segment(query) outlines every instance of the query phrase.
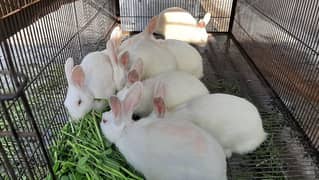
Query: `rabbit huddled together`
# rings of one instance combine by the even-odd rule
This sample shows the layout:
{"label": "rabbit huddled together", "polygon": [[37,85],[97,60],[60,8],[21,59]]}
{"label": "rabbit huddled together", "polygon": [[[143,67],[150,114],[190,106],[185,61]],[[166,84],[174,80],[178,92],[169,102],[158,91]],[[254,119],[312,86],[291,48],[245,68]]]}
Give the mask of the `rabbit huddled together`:
{"label": "rabbit huddled together", "polygon": [[[102,119],[100,124],[102,132],[109,141],[115,144],[126,159],[133,167],[144,175],[146,179],[157,180],[195,179],[222,180],[227,179],[226,158],[231,157],[232,153],[245,154],[254,151],[265,140],[267,135],[264,131],[261,118],[257,109],[253,104],[243,98],[227,94],[210,94],[207,88],[200,80],[203,76],[203,60],[198,51],[188,43],[201,45],[206,43],[208,36],[205,28],[210,19],[210,14],[206,14],[198,23],[191,14],[181,8],[173,7],[162,11],[159,15],[152,18],[144,31],[125,40],[120,26],[114,28],[107,43],[107,49],[103,51],[92,52],[85,56],[80,65],[74,65],[72,57],[65,62],[65,69],[68,85],[67,95],[64,103],[72,119],[78,120],[92,109],[100,111],[107,105],[99,99],[108,99],[111,110],[103,113]],[[154,32],[162,34],[166,39],[156,39],[153,34]],[[142,118],[137,121],[132,120],[133,113]]]}

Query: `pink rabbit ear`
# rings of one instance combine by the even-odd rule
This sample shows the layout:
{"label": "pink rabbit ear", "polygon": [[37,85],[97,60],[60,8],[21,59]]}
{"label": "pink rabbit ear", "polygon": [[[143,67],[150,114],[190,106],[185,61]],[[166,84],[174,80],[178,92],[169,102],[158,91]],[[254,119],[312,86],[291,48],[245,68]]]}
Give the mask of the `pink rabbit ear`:
{"label": "pink rabbit ear", "polygon": [[114,118],[118,120],[120,116],[121,112],[121,103],[119,99],[115,96],[111,96],[109,99],[111,109],[113,114],[114,114]]}
{"label": "pink rabbit ear", "polygon": [[209,22],[211,18],[211,13],[206,13],[203,18],[204,19],[199,20],[198,24],[196,25],[201,28],[205,28],[206,26]]}
{"label": "pink rabbit ear", "polygon": [[113,48],[111,43],[113,42],[110,40],[108,40],[106,44],[107,49],[109,49]]}
{"label": "pink rabbit ear", "polygon": [[166,110],[164,99],[161,97],[154,97],[153,100],[153,106],[154,112],[155,112],[157,117],[160,118],[164,118]]}
{"label": "pink rabbit ear", "polygon": [[164,100],[165,92],[165,84],[163,82],[159,81],[157,81],[154,88],[153,101],[153,108],[158,118],[163,118],[165,115],[166,109]]}
{"label": "pink rabbit ear", "polygon": [[143,61],[141,58],[138,58],[136,62],[132,65],[131,70],[132,72],[132,70],[136,70],[137,74],[138,72],[139,78],[141,78],[143,74],[143,70],[144,66]]}
{"label": "pink rabbit ear", "polygon": [[202,20],[198,22],[197,26],[201,28],[204,28],[206,26],[204,20],[203,22]]}
{"label": "pink rabbit ear", "polygon": [[73,84],[81,88],[84,86],[85,75],[83,70],[81,66],[80,65],[76,65],[76,67],[75,65],[72,71],[71,80]]}
{"label": "pink rabbit ear", "polygon": [[125,69],[128,69],[129,59],[129,55],[128,51],[125,51],[120,57],[120,61],[122,65],[123,65]]}
{"label": "pink rabbit ear", "polygon": [[111,38],[107,43],[107,49],[108,49],[110,53],[109,54],[111,61],[115,63],[116,64],[118,64],[118,59],[116,54],[116,50],[114,46],[114,42]]}
{"label": "pink rabbit ear", "polygon": [[124,100],[123,105],[123,110],[126,115],[131,115],[138,104],[139,103],[142,96],[143,90],[143,84],[140,82],[135,82],[131,87]]}
{"label": "pink rabbit ear", "polygon": [[113,30],[111,34],[110,39],[114,40],[116,48],[118,48],[120,45],[122,38],[122,31],[119,25],[117,26],[113,29]]}
{"label": "pink rabbit ear", "polygon": [[140,80],[138,72],[134,69],[132,70],[128,73],[128,85],[131,85],[136,82]]}
{"label": "pink rabbit ear", "polygon": [[67,59],[65,65],[65,72],[68,84],[70,84],[72,80],[71,79],[72,75],[72,71],[74,64],[73,57],[72,59],[71,57]]}
{"label": "pink rabbit ear", "polygon": [[203,20],[206,26],[208,24],[211,18],[211,13],[206,13],[204,16]]}
{"label": "pink rabbit ear", "polygon": [[145,30],[147,33],[147,34],[151,35],[155,30],[157,23],[157,18],[159,17],[155,16],[149,21],[149,22]]}
{"label": "pink rabbit ear", "polygon": [[157,81],[154,87],[153,97],[156,98],[154,97],[159,97],[164,98],[165,94],[165,88],[166,90],[165,84],[161,81]]}

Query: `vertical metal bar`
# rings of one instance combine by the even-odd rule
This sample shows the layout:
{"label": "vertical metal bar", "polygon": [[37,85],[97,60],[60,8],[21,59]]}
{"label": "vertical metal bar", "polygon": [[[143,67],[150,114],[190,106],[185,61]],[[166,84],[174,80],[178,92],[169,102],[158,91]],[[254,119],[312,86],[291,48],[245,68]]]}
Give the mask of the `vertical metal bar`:
{"label": "vertical metal bar", "polygon": [[56,179],[54,172],[53,172],[51,159],[50,159],[48,154],[49,154],[46,149],[44,143],[44,141],[42,137],[36,122],[33,115],[30,107],[28,103],[24,93],[22,93],[21,97],[23,105],[24,105],[25,109],[26,112],[30,119],[34,129],[37,135],[38,141],[39,139],[40,146],[46,161],[48,166],[49,171],[51,175],[52,179]]}
{"label": "vertical metal bar", "polygon": [[[50,30],[55,32],[53,33],[49,33],[50,40],[48,41],[51,42],[58,42],[60,39],[60,34],[57,34],[57,31],[54,30],[56,26],[53,25],[56,25],[52,23],[53,20],[58,18],[55,18],[52,14],[48,14],[50,15],[44,17],[44,24],[47,30],[48,29],[52,29]],[[64,59],[65,59],[68,57],[72,56],[73,51],[77,49],[75,49],[67,48],[68,52],[60,54],[62,55],[61,57],[57,56],[56,58],[58,59],[58,63],[64,63]],[[62,121],[63,119],[63,117],[57,118],[56,116],[57,121],[56,122],[59,122],[60,128],[65,122],[66,121]],[[57,130],[60,130],[57,128],[51,128],[57,135]],[[55,55],[54,53],[57,53],[58,51],[57,52],[52,52],[51,58],[52,57],[56,56]],[[64,110],[64,117],[67,117],[67,115]],[[62,74],[65,72],[63,71],[59,71],[60,74]],[[53,123],[56,121],[52,121],[53,124],[57,124],[58,123]],[[61,46],[63,46],[63,43],[60,43]],[[48,7],[43,6],[43,8],[47,8]],[[56,137],[52,137],[55,139],[56,139]],[[51,6],[48,8],[52,8]],[[53,51],[52,49],[51,47],[51,51]],[[59,49],[58,47],[57,49]],[[61,15],[60,16],[61,18]],[[61,122],[60,120],[61,119]]]}
{"label": "vertical metal bar", "polygon": [[[273,88],[281,99],[286,103],[287,107],[295,118],[299,125],[317,148],[319,142],[314,140],[318,135],[318,130],[315,126],[318,122],[319,113],[317,99],[319,95],[316,95],[317,76],[318,72],[315,67],[318,65],[316,53],[318,54],[315,42],[319,33],[314,33],[314,30],[318,29],[318,11],[315,11],[319,1],[293,1],[285,0],[283,1],[276,1],[270,2],[262,1],[256,5],[249,4],[259,16],[266,18],[268,26],[273,27],[268,31],[259,31],[257,36],[261,36],[265,35],[264,42],[253,41],[257,45],[265,45],[265,50],[270,49],[264,53],[270,52],[272,56],[267,60],[257,56],[253,57],[254,60],[264,74],[271,73],[267,78]],[[251,24],[243,24],[244,28],[248,25],[248,28],[255,28],[254,22],[248,22]],[[250,38],[254,39],[254,32],[246,33]]]}
{"label": "vertical metal bar", "polygon": [[[36,132],[38,140],[39,140],[40,146],[47,162],[48,167],[51,174],[54,180],[54,174],[52,169],[52,165],[48,156],[48,152],[46,150],[39,130],[36,123],[33,115],[29,106],[27,102],[27,99],[24,92],[21,95],[22,102],[26,111],[26,112],[30,119],[33,127]],[[18,88],[19,82],[17,78],[18,77],[14,69],[13,62],[11,55],[10,56],[9,46],[7,42],[3,42],[4,44],[4,48],[5,48],[9,65],[9,69],[13,76],[12,75],[14,82]],[[21,151],[26,165],[29,173],[32,179],[35,177],[32,171],[25,154],[23,151],[22,144],[19,139],[17,139],[18,144]],[[8,112],[6,111],[5,110],[5,115],[12,130],[13,131],[15,131],[14,125],[12,123]],[[5,108],[5,104],[3,102],[2,104],[3,108]],[[18,138],[18,136],[16,132],[16,138]]]}
{"label": "vertical metal bar", "polygon": [[[311,74],[312,70],[316,69],[316,67],[314,64],[310,69],[310,72],[306,70],[309,70],[308,68],[305,68],[309,65],[305,62],[300,66],[303,68],[299,68],[302,73],[307,73],[304,75],[304,79],[307,80],[312,80],[312,72]],[[312,122],[316,119],[309,118],[309,120],[306,119],[305,123],[307,124],[306,127],[306,129],[315,129],[313,128],[313,124]],[[305,116],[309,113],[306,113],[306,103],[309,103],[309,99],[308,102],[304,102],[301,106],[302,111],[300,116]],[[310,97],[312,94],[310,91],[311,89],[310,85],[308,86],[304,86],[301,90],[304,92],[309,92],[307,93]],[[313,10],[314,11],[310,11],[311,13],[308,11],[308,15],[307,19],[311,19],[308,21],[312,22],[316,20],[312,19],[314,18],[314,16],[310,16],[309,18],[309,14],[313,14],[315,13],[316,8],[312,8]],[[307,37],[306,39],[307,33],[303,32],[303,36],[300,37],[301,40],[305,39],[306,43],[308,44],[310,44],[310,42],[307,43]],[[307,4],[309,5],[302,9],[309,9],[306,7],[317,7],[316,5],[312,4]],[[311,52],[308,51],[306,47],[305,46],[302,50],[306,53],[306,51],[309,55]],[[314,108],[316,108],[315,104],[312,103],[314,102],[310,102],[311,106],[312,104]],[[305,58],[306,60],[306,57],[304,57],[300,59],[302,60],[300,61],[304,61]],[[307,11],[305,11],[304,12],[307,16]],[[310,134],[311,137],[312,135],[312,133],[308,133]],[[302,32],[301,30],[299,34]],[[303,83],[302,81],[301,83]]]}
{"label": "vertical metal bar", "polygon": [[115,15],[118,17],[120,17],[120,5],[119,1],[121,0],[114,0],[115,2]]}
{"label": "vertical metal bar", "polygon": [[11,119],[6,107],[3,101],[1,101],[1,105],[4,113],[4,116],[9,125],[10,128],[19,148],[21,154],[24,162],[26,166],[27,170],[28,174],[29,172],[30,179],[34,179],[34,175],[31,168],[30,163],[29,165],[28,160],[23,148],[22,147],[22,142],[21,142],[17,133]]}
{"label": "vertical metal bar", "polygon": [[[78,15],[76,9],[76,4],[75,6],[76,0],[74,0],[73,3],[74,13],[74,17],[76,24],[77,33],[77,37],[79,45],[80,51],[80,59],[82,59],[83,55],[82,46],[80,38],[80,33],[79,31],[80,29],[78,21]],[[118,0],[115,1],[118,2]]]}
{"label": "vertical metal bar", "polygon": [[[62,126],[63,122],[58,119],[63,119],[62,117],[58,118],[56,117],[54,118],[58,120],[52,120],[52,124],[50,124],[50,125],[49,129],[55,132],[55,134],[58,134],[58,130],[60,130],[58,128],[54,128],[54,127],[51,128],[50,128],[52,126],[52,125],[56,125],[59,122]],[[60,64],[62,63],[61,60],[64,62],[64,59],[66,59],[67,53],[63,53],[61,57],[58,56],[56,61]],[[45,20],[44,24],[47,26],[48,22],[46,22],[46,17]],[[54,57],[55,55],[53,52],[52,55],[49,57]],[[48,21],[52,22],[50,21],[52,21],[52,17],[51,20],[49,16]],[[54,141],[55,141],[57,137],[53,136]],[[60,71],[57,73],[62,74],[64,73]],[[48,29],[52,29],[52,27],[47,27]],[[59,104],[59,102],[55,101],[56,104]],[[70,50],[72,49],[68,49],[68,53]],[[50,40],[51,43],[52,40]],[[56,38],[55,36],[54,38]],[[51,39],[53,38],[49,38]]]}
{"label": "vertical metal bar", "polygon": [[0,143],[0,152],[1,156],[3,159],[5,168],[6,168],[9,173],[10,178],[14,179],[18,179],[17,178],[13,170],[13,168],[10,162],[4,149],[3,148],[2,143]]}
{"label": "vertical metal bar", "polygon": [[[8,40],[3,42],[3,50],[6,52],[5,55],[6,58],[8,63],[8,68],[9,70],[12,74],[13,82],[17,88],[19,85],[19,83],[15,69],[13,65],[12,55],[10,54],[14,54],[11,47],[9,45],[7,41],[11,42]],[[31,167],[29,166],[29,162],[26,160],[28,160],[26,154],[24,154],[25,145],[24,141],[20,141],[20,139],[18,142],[20,146],[19,148],[23,154],[22,153],[22,157],[25,156],[25,159],[23,158],[25,164],[26,164],[28,172],[31,172],[32,174],[31,175],[33,179],[35,178],[34,174],[32,171]],[[13,129],[15,127],[13,122],[10,121],[12,124]],[[17,111],[16,107],[14,104],[13,109],[14,107],[16,112]],[[6,113],[9,115],[9,110],[8,108]],[[20,126],[24,128],[25,128],[20,122]],[[12,126],[9,123],[10,127]],[[13,114],[12,112],[11,110],[11,114]],[[10,116],[7,117],[10,118]],[[15,123],[17,122],[15,121],[14,121]],[[20,107],[20,104],[19,105]]]}
{"label": "vertical metal bar", "polygon": [[[20,121],[13,122],[17,125],[20,125],[17,127],[22,127],[23,130],[27,130],[24,128],[28,128],[28,123],[26,123],[26,126],[23,126],[23,122],[26,120],[24,118],[23,121],[18,122]],[[15,49],[15,51],[17,54],[16,53],[17,58],[21,59],[20,58],[18,54],[17,49]],[[19,105],[17,105],[19,109],[23,109],[21,105],[19,104],[21,103],[16,103]],[[18,112],[17,107],[15,106],[13,106],[14,110],[12,110]],[[23,66],[19,63],[22,61],[18,61],[19,64],[20,65],[16,67],[20,67],[19,66],[22,67]],[[6,40],[11,43],[10,44],[13,43],[15,43],[13,42],[15,41],[11,42],[10,39]],[[10,48],[12,53],[13,54],[14,54],[12,50],[12,48]]]}
{"label": "vertical metal bar", "polygon": [[[25,30],[29,30],[27,32],[31,45],[31,42],[35,43],[44,44],[43,37],[39,36],[40,34],[38,29],[36,26],[36,22],[29,27]],[[37,67],[38,70],[37,73],[39,73],[48,62],[44,61],[46,60],[38,56],[35,57],[37,58],[33,58],[33,61],[37,61],[36,62],[38,66]],[[32,45],[31,48],[31,53],[34,55],[36,55],[39,51],[41,55],[45,54],[42,47],[35,47],[35,45]],[[42,121],[42,125],[48,123],[44,121],[44,119],[48,119],[54,115],[54,113],[50,111],[44,115],[46,117],[44,118],[40,117],[36,118],[40,121]],[[38,81],[34,81],[33,86],[35,83],[38,87],[46,83],[43,79],[39,76],[37,80]],[[36,97],[41,100],[44,101],[45,99],[38,94],[36,93],[32,93],[32,89],[33,91],[37,88],[35,87],[31,89],[32,96]],[[28,16],[31,17],[31,14],[28,13]],[[30,60],[32,60],[31,57]],[[48,69],[50,69],[49,66]],[[46,105],[49,106],[49,104]]]}
{"label": "vertical metal bar", "polygon": [[234,24],[235,13],[237,5],[237,0],[233,0],[231,12],[229,24],[228,33],[232,33],[233,24]]}

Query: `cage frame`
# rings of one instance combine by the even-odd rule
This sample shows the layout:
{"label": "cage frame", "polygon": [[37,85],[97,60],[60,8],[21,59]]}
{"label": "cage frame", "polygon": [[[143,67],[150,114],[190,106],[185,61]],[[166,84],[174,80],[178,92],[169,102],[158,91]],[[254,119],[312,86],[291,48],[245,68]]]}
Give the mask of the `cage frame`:
{"label": "cage frame", "polygon": [[[10,56],[11,52],[10,47],[7,42],[7,39],[20,30],[30,25],[51,12],[60,7],[65,3],[74,3],[74,11],[76,11],[75,0],[51,1],[47,0],[37,0],[24,6],[10,14],[0,19],[0,27],[10,27],[8,28],[1,28],[0,35],[1,46],[6,50],[7,59],[9,63],[9,67],[7,72],[0,72],[2,74],[7,74],[14,76],[13,80],[16,85],[18,90],[14,93],[10,94],[1,94],[0,97],[1,106],[4,112],[4,116],[10,127],[12,135],[17,142],[22,155],[25,162],[28,162],[22,149],[19,138],[21,135],[16,129],[13,124],[14,119],[10,118],[8,107],[4,102],[13,101],[18,98],[20,98],[25,110],[28,121],[29,119],[35,132],[35,136],[40,144],[40,148],[47,164],[47,168],[53,179],[57,179],[56,178],[53,172],[53,165],[49,154],[44,143],[43,136],[40,131],[28,100],[25,94],[24,89],[27,84],[27,78],[23,73],[15,71],[12,58]],[[245,49],[232,33],[234,26],[238,0],[232,0],[231,13],[229,18],[228,31],[226,32],[214,32],[216,33],[227,34],[228,37],[235,42],[239,49],[257,71],[259,77],[270,87],[272,86],[264,76]],[[4,150],[1,144],[0,149],[0,154],[3,158],[5,169],[12,179],[17,179],[11,164],[4,154]],[[116,23],[120,23],[120,7],[119,0],[115,1],[115,14],[109,13],[113,16],[114,22],[113,27]],[[285,109],[291,119],[295,117],[281,100],[281,107]],[[27,173],[34,179],[32,168],[26,163]],[[78,28],[74,36],[78,36],[87,27],[83,26],[82,28]],[[270,88],[275,96],[279,99],[281,99],[279,94],[274,89]],[[31,21],[20,21],[21,19],[25,19],[26,16]],[[31,12],[39,12],[31,16]],[[76,17],[76,24],[78,25],[78,20]],[[295,119],[296,126],[299,126]],[[61,49],[61,51],[66,48],[66,46]],[[300,131],[304,131],[303,130],[300,126]],[[80,44],[80,48],[82,48],[81,42]],[[82,53],[82,49],[80,49],[80,53]],[[304,139],[308,139],[306,135]],[[110,28],[109,33],[112,28]]]}

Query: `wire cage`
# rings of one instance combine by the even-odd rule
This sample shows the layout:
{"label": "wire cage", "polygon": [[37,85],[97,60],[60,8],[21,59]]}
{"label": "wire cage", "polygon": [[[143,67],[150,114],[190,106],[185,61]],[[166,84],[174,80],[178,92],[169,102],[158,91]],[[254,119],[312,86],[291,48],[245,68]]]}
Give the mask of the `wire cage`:
{"label": "wire cage", "polygon": [[87,53],[105,48],[106,41],[112,29],[119,23],[125,31],[132,32],[142,31],[151,17],[168,7],[179,6],[189,11],[197,19],[202,18],[206,12],[212,12],[212,17],[207,29],[216,39],[203,47],[197,47],[204,60],[204,82],[211,92],[228,92],[247,98],[257,106],[262,116],[264,127],[269,134],[267,140],[255,151],[247,155],[235,155],[228,160],[228,179],[319,179],[318,153],[319,149],[319,6],[318,0],[301,1],[281,0],[271,1],[249,0],[133,0],[61,0],[57,1],[41,0],[3,0],[0,5],[0,115],[0,179],[41,179],[46,177],[49,173],[53,174],[52,159],[49,149],[60,137],[61,128],[68,122],[68,116],[63,104],[66,92],[67,84],[64,73],[64,63],[68,57],[73,57],[78,65]]}

